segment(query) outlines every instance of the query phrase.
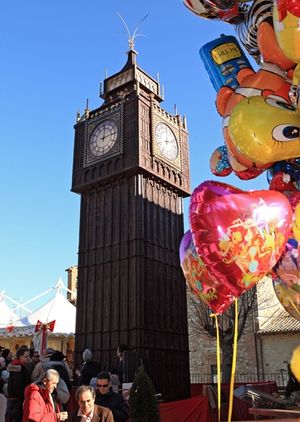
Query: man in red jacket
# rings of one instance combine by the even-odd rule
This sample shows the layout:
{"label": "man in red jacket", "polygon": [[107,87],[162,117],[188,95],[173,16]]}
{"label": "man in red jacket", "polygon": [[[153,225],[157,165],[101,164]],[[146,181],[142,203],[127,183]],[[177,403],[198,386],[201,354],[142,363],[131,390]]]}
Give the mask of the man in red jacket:
{"label": "man in red jacket", "polygon": [[52,394],[58,383],[59,379],[59,373],[53,369],[48,369],[45,373],[40,384],[31,384],[26,387],[24,397],[25,395],[23,406],[23,422],[33,421],[34,422],[52,422],[63,421],[68,418],[68,412],[61,412],[58,406],[53,399]]}

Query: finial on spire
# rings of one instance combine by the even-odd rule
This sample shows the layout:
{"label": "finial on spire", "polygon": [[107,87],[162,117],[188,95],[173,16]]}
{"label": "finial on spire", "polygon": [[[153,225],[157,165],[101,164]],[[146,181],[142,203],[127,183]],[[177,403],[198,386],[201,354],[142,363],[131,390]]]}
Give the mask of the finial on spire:
{"label": "finial on spire", "polygon": [[90,110],[89,107],[89,100],[87,97],[86,102],[86,106],[84,112],[86,118],[89,117]]}
{"label": "finial on spire", "polygon": [[142,20],[139,22],[134,31],[132,35],[131,34],[129,30],[128,26],[126,22],[119,12],[117,12],[118,15],[122,21],[123,22],[128,34],[128,42],[130,50],[134,50],[135,40],[137,36],[145,36],[142,34],[138,34],[137,31],[140,26],[143,22],[148,16],[148,14],[144,16]]}

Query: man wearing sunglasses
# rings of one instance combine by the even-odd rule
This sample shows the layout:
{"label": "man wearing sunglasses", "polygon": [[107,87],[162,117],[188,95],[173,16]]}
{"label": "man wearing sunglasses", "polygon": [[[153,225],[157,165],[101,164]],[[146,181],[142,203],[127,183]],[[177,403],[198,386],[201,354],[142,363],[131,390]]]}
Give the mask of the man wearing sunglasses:
{"label": "man wearing sunglasses", "polygon": [[113,412],[114,422],[125,422],[128,420],[129,416],[128,406],[121,394],[117,393],[112,390],[110,374],[107,372],[102,372],[97,375],[97,384],[95,404],[108,408]]}

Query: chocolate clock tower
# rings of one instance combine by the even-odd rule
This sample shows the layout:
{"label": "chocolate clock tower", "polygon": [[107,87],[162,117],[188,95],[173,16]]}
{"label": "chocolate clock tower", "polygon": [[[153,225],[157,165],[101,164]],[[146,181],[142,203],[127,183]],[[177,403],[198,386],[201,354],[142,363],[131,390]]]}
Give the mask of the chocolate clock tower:
{"label": "chocolate clock tower", "polygon": [[162,393],[165,401],[187,398],[189,394],[189,360],[187,318],[186,288],[179,261],[179,244],[183,234],[183,208],[182,199],[190,194],[188,137],[185,120],[178,115],[171,115],[160,107],[162,100],[159,83],[139,67],[136,62],[136,53],[131,47],[126,65],[116,74],[105,79],[101,95],[104,101],[100,107],[91,111],[86,109],[75,125],[75,137],[72,190],[81,195],[77,312],[75,349],[77,360],[86,347],[90,348],[104,369],[114,367],[118,343],[124,343],[141,356],[157,391]]}

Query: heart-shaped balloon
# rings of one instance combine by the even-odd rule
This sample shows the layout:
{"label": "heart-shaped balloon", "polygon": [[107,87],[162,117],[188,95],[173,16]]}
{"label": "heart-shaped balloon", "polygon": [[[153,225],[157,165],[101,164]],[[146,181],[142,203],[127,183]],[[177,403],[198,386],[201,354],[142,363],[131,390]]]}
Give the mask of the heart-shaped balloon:
{"label": "heart-shaped balloon", "polygon": [[186,280],[193,294],[205,303],[216,313],[222,313],[232,304],[234,297],[226,286],[218,281],[209,271],[207,267],[197,253],[194,244],[192,237],[191,232],[187,230],[182,239],[180,245],[180,260],[182,269]]}
{"label": "heart-shaped balloon", "polygon": [[279,301],[286,311],[297,320],[300,320],[300,293],[296,292],[295,290],[284,283],[278,278],[273,278],[273,284],[274,290]]}
{"label": "heart-shaped balloon", "polygon": [[299,247],[298,242],[294,238],[290,238],[286,244],[285,249],[276,265],[273,268],[276,278],[280,279],[282,283],[286,285],[290,288],[294,290],[300,295],[300,260]]}
{"label": "heart-shaped balloon", "polygon": [[223,183],[208,180],[195,189],[192,195],[189,210],[190,226],[196,251],[208,268],[209,272],[220,282],[227,286],[231,291],[234,297],[238,297],[244,292],[252,287],[274,267],[284,250],[286,242],[290,235],[292,219],[292,211],[289,202],[285,196],[279,192],[273,191],[244,191]]}

